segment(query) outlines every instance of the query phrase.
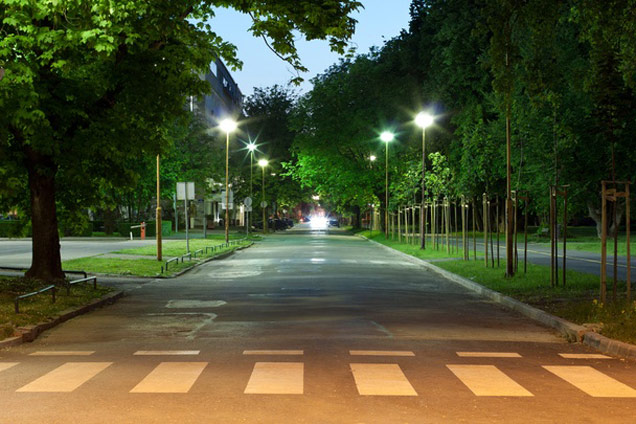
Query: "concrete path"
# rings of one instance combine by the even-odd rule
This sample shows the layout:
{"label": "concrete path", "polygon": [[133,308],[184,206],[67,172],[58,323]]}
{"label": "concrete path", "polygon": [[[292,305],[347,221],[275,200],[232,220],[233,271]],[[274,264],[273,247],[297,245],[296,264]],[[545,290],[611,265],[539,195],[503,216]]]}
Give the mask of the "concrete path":
{"label": "concrete path", "polygon": [[0,352],[0,423],[297,423],[633,423],[636,406],[636,368],[633,364],[595,354],[584,346],[566,343],[557,334],[480,298],[430,272],[362,239],[344,235],[296,231],[274,236],[223,261],[211,262],[179,278],[127,285],[128,295],[115,305],[72,320],[52,330],[33,343]]}

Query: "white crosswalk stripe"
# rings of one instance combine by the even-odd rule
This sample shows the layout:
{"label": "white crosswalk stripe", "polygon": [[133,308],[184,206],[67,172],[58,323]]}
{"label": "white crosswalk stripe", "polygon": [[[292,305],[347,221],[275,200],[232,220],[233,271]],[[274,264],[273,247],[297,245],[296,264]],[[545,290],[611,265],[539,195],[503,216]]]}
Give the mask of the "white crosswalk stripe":
{"label": "white crosswalk stripe", "polygon": [[446,365],[476,396],[493,396],[530,397],[534,395],[524,388],[496,367],[491,365]]}
{"label": "white crosswalk stripe", "polygon": [[589,366],[543,366],[545,369],[573,385],[584,392],[593,397],[605,397],[636,398],[636,390],[616,380]]}
{"label": "white crosswalk stripe", "polygon": [[297,362],[257,362],[255,365],[248,383],[244,391],[245,394],[304,394],[304,364]]}
{"label": "white crosswalk stripe", "polygon": [[132,355],[137,356],[192,356],[199,355],[201,351],[197,350],[187,351],[188,350],[180,351],[173,350],[153,351],[149,351],[141,350],[136,352]]}
{"label": "white crosswalk stripe", "polygon": [[610,357],[605,355],[599,354],[578,354],[564,353],[560,353],[559,356],[566,359],[613,359]]}
{"label": "white crosswalk stripe", "polygon": [[129,392],[134,393],[187,393],[199,377],[208,364],[207,362],[162,362],[136,386]]}
{"label": "white crosswalk stripe", "polygon": [[71,392],[101,372],[112,364],[112,362],[68,362],[39,378],[17,390],[19,392]]}
{"label": "white crosswalk stripe", "polygon": [[359,363],[352,363],[350,366],[358,391],[360,395],[391,396],[417,396],[417,393],[404,374],[398,364],[381,364]]}
{"label": "white crosswalk stripe", "polygon": [[411,351],[393,351],[371,350],[350,350],[349,352],[351,356],[386,356],[409,357],[413,357],[416,355]]}
{"label": "white crosswalk stripe", "polygon": [[4,363],[0,363],[0,372],[6,370],[7,370],[19,364],[20,363],[14,362],[2,362]]}
{"label": "white crosswalk stripe", "polygon": [[294,356],[300,356],[304,354],[304,350],[245,350],[242,355],[264,355],[262,356],[271,355]]}
{"label": "white crosswalk stripe", "polygon": [[29,356],[90,356],[94,354],[94,351],[38,351],[30,354]]}
{"label": "white crosswalk stripe", "polygon": [[457,356],[462,357],[487,358],[521,358],[520,354],[512,352],[456,352]]}

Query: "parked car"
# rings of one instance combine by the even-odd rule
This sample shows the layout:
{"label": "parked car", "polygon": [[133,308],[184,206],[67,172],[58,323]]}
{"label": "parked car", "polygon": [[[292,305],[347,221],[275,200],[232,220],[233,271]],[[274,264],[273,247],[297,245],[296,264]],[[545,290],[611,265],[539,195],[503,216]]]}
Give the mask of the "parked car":
{"label": "parked car", "polygon": [[340,227],[340,223],[338,219],[332,218],[330,218],[328,222],[328,225],[331,227]]}

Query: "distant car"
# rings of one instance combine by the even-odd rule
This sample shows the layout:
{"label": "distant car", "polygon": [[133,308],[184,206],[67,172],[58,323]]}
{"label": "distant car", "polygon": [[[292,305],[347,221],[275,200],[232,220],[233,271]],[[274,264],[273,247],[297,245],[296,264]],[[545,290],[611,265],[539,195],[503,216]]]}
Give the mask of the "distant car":
{"label": "distant car", "polygon": [[329,218],[328,225],[331,227],[340,227],[340,224],[338,219],[331,218],[330,220]]}
{"label": "distant car", "polygon": [[310,219],[309,218],[305,216],[301,216],[301,219],[300,217],[299,222],[304,223],[310,222]]}

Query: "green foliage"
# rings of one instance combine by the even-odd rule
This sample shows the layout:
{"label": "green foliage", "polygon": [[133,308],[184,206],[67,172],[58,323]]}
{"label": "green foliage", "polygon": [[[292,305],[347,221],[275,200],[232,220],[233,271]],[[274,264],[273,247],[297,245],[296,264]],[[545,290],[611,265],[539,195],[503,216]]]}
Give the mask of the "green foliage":
{"label": "green foliage", "polygon": [[30,232],[31,230],[29,222],[14,220],[0,220],[0,237],[9,238],[13,238],[26,237],[30,236]]}

